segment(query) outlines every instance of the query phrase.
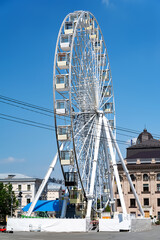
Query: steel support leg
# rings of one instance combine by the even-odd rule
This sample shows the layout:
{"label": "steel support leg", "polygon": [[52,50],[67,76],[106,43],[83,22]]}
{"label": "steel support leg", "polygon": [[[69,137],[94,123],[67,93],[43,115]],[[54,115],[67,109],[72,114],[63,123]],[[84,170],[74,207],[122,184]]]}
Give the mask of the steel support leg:
{"label": "steel support leg", "polygon": [[65,196],[64,197],[62,209],[61,213],[61,217],[59,218],[65,218],[66,217],[66,213],[68,200],[69,196],[68,198],[69,193],[68,195],[68,189],[66,189]]}
{"label": "steel support leg", "polygon": [[[26,215],[29,216],[30,216],[39,198],[45,187],[52,172],[54,167],[56,164],[58,157],[58,152],[57,152],[49,168],[47,173],[40,186],[35,196],[34,200],[33,200],[31,205]],[[63,142],[60,148],[61,151],[63,148]]]}
{"label": "steel support leg", "polygon": [[126,217],[127,213],[126,207],[123,195],[121,186],[120,181],[117,165],[114,152],[113,148],[112,141],[109,129],[109,125],[107,120],[104,116],[103,119],[105,130],[106,136],[108,143],[111,156],[111,158],[113,166],[114,173],[117,185],[118,191],[120,198],[120,199],[123,213]]}
{"label": "steel support leg", "polygon": [[107,147],[108,149],[107,143],[108,142],[104,141],[104,145],[105,155],[106,159],[105,160],[107,165],[108,173],[108,180],[110,191],[111,202],[112,208],[112,212],[115,212],[115,205],[114,201],[113,188],[112,182],[111,171],[110,164],[108,160],[108,156]]}
{"label": "steel support leg", "polygon": [[140,211],[142,215],[143,216],[144,216],[144,212],[143,210],[137,194],[136,192],[130,176],[130,175],[126,166],[123,158],[117,143],[113,135],[111,128],[109,128],[109,129],[111,136],[113,142],[115,147],[120,160],[124,171],[129,182],[131,188],[136,200]]}
{"label": "steel support leg", "polygon": [[98,157],[99,147],[101,132],[102,121],[102,117],[100,114],[99,119],[99,121],[97,121],[97,132],[95,140],[95,141],[94,158],[92,166],[91,181],[90,185],[90,189],[88,201],[87,210],[86,218],[90,218],[91,214],[91,211],[93,199],[94,196],[93,195],[95,183],[96,170],[97,166],[97,161]]}

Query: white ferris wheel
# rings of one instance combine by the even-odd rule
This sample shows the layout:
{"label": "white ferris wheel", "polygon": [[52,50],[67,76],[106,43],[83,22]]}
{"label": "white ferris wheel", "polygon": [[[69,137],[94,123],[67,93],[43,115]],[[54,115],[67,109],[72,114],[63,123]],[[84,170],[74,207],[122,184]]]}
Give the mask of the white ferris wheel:
{"label": "white ferris wheel", "polygon": [[[91,12],[84,11],[76,11],[67,15],[63,21],[59,31],[56,45],[54,62],[53,77],[54,113],[56,134],[58,153],[53,161],[47,174],[28,213],[30,215],[38,198],[42,191],[52,171],[58,155],[66,187],[66,195],[69,195],[70,203],[77,205],[81,212],[81,216],[90,218],[93,210],[97,212],[101,212],[106,208],[107,204],[110,204],[112,211],[115,211],[113,191],[113,179],[115,178],[121,202],[123,213],[127,213],[120,182],[116,161],[116,150],[120,159],[136,198],[141,212],[143,213],[137,196],[123,159],[116,142],[115,106],[111,70],[106,47],[102,32],[96,19]],[[61,217],[65,217],[67,204],[64,204],[62,211]]]}
{"label": "white ferris wheel", "polygon": [[[90,213],[92,207],[97,211],[97,201],[99,201],[101,211],[105,206],[107,201],[111,198],[109,188],[110,181],[109,170],[110,154],[109,154],[105,131],[106,124],[112,128],[115,135],[115,113],[114,96],[110,66],[106,47],[101,30],[97,21],[91,13],[82,11],[78,11],[67,15],[63,22],[59,31],[56,47],[54,65],[54,102],[55,122],[57,142],[59,157],[66,185],[70,193],[71,202],[75,195],[92,202],[89,211]],[[63,144],[63,150],[59,149]],[[104,117],[106,118],[104,123]]]}

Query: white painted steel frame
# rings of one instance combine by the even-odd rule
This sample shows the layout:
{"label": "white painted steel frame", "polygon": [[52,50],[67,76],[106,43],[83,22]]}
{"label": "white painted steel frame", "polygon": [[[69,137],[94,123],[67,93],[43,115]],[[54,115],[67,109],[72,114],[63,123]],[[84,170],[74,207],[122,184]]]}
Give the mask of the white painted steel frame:
{"label": "white painted steel frame", "polygon": [[116,181],[117,186],[120,199],[123,213],[125,215],[127,215],[126,205],[125,204],[124,197],[123,195],[121,186],[120,181],[117,165],[116,161],[113,147],[112,143],[112,139],[110,135],[109,128],[109,123],[108,123],[106,118],[103,115],[103,121],[105,129],[106,136],[109,147],[110,152],[111,156],[112,166],[113,166],[114,174]]}
{"label": "white painted steel frame", "polygon": [[144,212],[143,210],[137,194],[136,192],[133,184],[128,170],[125,163],[119,148],[115,138],[112,132],[112,130],[110,126],[108,121],[107,120],[107,125],[108,125],[111,138],[111,139],[116,150],[122,165],[122,166],[127,178],[133,193],[138,205],[139,209],[140,213],[141,211],[142,216],[144,216]]}
{"label": "white painted steel frame", "polygon": [[97,167],[97,163],[99,150],[100,138],[101,134],[102,122],[102,118],[101,114],[98,120],[97,118],[97,124],[98,124],[97,128],[97,132],[95,141],[94,156],[92,166],[91,178],[90,187],[88,198],[87,210],[86,217],[86,218],[90,218],[91,214],[92,204],[94,196],[95,198],[94,194],[95,180]]}

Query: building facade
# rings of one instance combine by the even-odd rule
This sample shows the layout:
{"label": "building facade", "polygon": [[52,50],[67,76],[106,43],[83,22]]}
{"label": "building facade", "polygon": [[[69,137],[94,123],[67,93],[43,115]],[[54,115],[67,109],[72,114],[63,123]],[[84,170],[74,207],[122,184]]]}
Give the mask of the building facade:
{"label": "building facade", "polygon": [[64,186],[60,184],[50,182],[49,184],[48,182],[47,189],[47,200],[52,200],[61,199],[64,193],[65,186]]}
{"label": "building facade", "polygon": [[[5,184],[9,183],[12,184],[13,188],[13,190],[19,202],[19,206],[15,213],[15,217],[16,215],[17,217],[21,215],[21,209],[29,203],[32,202],[39,187],[42,181],[42,179],[29,177],[21,174],[14,173],[10,174],[6,173],[7,174],[0,174],[0,182],[2,182]],[[45,199],[46,193],[46,189],[45,189],[41,196],[42,199]]]}
{"label": "building facade", "polygon": [[[137,193],[146,217],[150,217],[151,216],[160,219],[160,141],[153,138],[153,137],[145,128],[144,131],[138,136],[136,144],[127,148],[127,155],[125,161],[132,180],[134,186]],[[120,179],[125,202],[128,213],[137,217],[140,213],[135,199],[131,189],[128,181],[121,165],[122,164],[118,164]],[[119,195],[115,186],[114,191],[116,202],[116,207],[118,212],[122,212],[122,210]]]}

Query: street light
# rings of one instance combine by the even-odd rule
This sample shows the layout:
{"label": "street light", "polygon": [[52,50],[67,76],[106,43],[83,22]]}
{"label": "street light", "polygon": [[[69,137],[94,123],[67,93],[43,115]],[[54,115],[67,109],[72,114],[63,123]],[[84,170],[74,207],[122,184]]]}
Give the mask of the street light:
{"label": "street light", "polygon": [[20,215],[22,210],[22,208],[21,210],[22,206],[22,191],[20,191],[18,195],[18,197],[20,201]]}

